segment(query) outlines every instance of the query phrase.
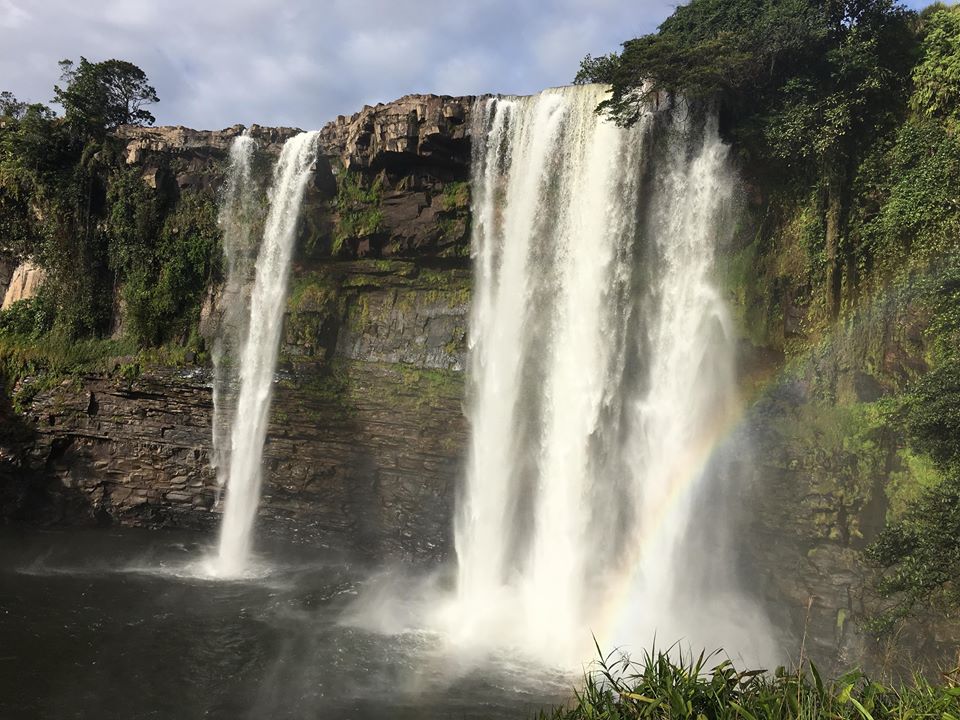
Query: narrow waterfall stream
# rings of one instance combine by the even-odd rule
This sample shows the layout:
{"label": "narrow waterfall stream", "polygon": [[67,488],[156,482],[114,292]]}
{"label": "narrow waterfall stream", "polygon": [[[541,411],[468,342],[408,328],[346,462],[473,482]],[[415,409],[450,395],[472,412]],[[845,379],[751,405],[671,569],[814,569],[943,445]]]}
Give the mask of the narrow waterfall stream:
{"label": "narrow waterfall stream", "polygon": [[273,184],[269,192],[270,207],[256,264],[255,280],[251,295],[247,332],[240,359],[239,378],[240,386],[234,409],[231,432],[225,503],[216,568],[217,575],[230,577],[244,573],[250,554],[253,528],[259,501],[262,470],[262,454],[267,430],[273,381],[278,352],[290,264],[298,225],[300,206],[317,153],[317,132],[298,134],[285,142],[274,172]]}
{"label": "narrow waterfall stream", "polygon": [[733,337],[724,305],[711,282],[715,247],[728,219],[735,181],[715,126],[680,108],[650,113],[630,131],[618,128],[593,112],[606,93],[601,86],[556,88],[532,97],[490,99],[475,113],[473,186],[475,293],[471,326],[468,411],[472,433],[465,485],[454,527],[459,581],[451,627],[463,643],[518,645],[549,662],[578,662],[591,656],[592,634],[606,644],[645,646],[655,639],[729,651],[755,659],[772,657],[764,616],[738,591],[734,559],[725,540],[726,508],[715,500],[726,478],[721,444],[736,408]]}
{"label": "narrow waterfall stream", "polygon": [[218,219],[223,235],[223,251],[225,280],[218,303],[222,313],[212,353],[213,369],[213,406],[212,463],[217,475],[218,488],[221,494],[229,476],[231,430],[236,408],[240,353],[248,330],[249,306],[248,289],[252,279],[260,236],[257,232],[259,203],[259,184],[254,176],[253,159],[257,142],[246,132],[234,140],[231,146],[225,184],[222,193]]}

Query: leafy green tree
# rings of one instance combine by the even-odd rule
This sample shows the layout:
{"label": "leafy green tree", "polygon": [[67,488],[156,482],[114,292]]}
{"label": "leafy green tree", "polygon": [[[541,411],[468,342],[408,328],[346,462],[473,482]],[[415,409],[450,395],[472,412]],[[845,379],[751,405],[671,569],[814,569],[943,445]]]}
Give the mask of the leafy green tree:
{"label": "leafy green tree", "polygon": [[960,120],[960,6],[948,7],[940,5],[932,7],[930,13],[925,13],[923,57],[913,70],[914,94],[911,100],[911,107],[917,112],[931,116],[945,116]]}
{"label": "leafy green tree", "polygon": [[26,109],[27,104],[18,100],[10,91],[2,91],[0,94],[0,118],[7,118],[17,120],[21,118]]}
{"label": "leafy green tree", "polygon": [[912,31],[913,14],[891,0],[695,0],[678,8],[660,27],[657,33],[624,42],[621,54],[585,58],[575,81],[610,83],[612,95],[600,107],[620,124],[631,125],[643,114],[649,100],[682,95],[689,102],[708,105],[720,112],[726,134],[756,158],[784,162],[801,171],[806,160],[836,163],[856,149],[857,143],[895,118],[906,97],[915,41]]}
{"label": "leafy green tree", "polygon": [[30,104],[17,111],[18,117],[0,125],[0,240],[3,250],[18,257],[37,257],[42,253],[45,240],[42,208],[46,197],[56,197],[58,187],[65,171],[74,161],[69,151],[69,140],[50,109],[40,104]]}
{"label": "leafy green tree", "polygon": [[71,60],[60,61],[62,86],[55,86],[54,101],[63,107],[67,122],[87,135],[97,137],[124,124],[143,125],[152,125],[156,118],[144,107],[159,101],[155,90],[142,70],[130,62],[112,59],[92,64],[81,56],[79,65],[75,65]]}
{"label": "leafy green tree", "polygon": [[931,279],[941,276],[953,263],[944,263],[943,258],[960,258],[960,207],[956,188],[960,186],[960,136],[935,117],[911,116],[896,132],[891,143],[882,145],[860,167],[854,189],[856,205],[851,236],[858,256],[866,271],[877,269],[888,275],[910,268],[924,270]]}
{"label": "leafy green tree", "polygon": [[884,529],[877,541],[867,549],[867,559],[883,570],[875,589],[890,602],[872,621],[873,629],[882,633],[889,631],[900,621],[921,610],[960,604],[960,591],[957,584],[960,579],[960,472],[953,470],[938,487],[927,491],[915,502],[911,504],[902,519]]}

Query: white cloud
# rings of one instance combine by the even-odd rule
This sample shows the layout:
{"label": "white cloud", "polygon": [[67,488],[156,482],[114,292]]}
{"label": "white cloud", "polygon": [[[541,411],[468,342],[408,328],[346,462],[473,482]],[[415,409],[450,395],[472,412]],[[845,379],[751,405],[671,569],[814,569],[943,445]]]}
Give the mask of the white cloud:
{"label": "white cloud", "polygon": [[263,4],[262,0],[112,0],[103,3],[68,0],[0,0],[0,90],[8,89],[24,100],[48,102],[58,75],[57,60],[82,56],[94,61],[116,56],[141,66],[156,87],[162,103],[152,109],[159,122],[217,129],[238,122],[317,127],[337,115],[353,113],[366,103],[385,102],[410,92],[478,94],[484,92],[525,93],[570,81],[582,54],[614,51],[622,40],[653,29],[672,9],[664,0],[476,0],[467,3],[442,0],[295,0]]}

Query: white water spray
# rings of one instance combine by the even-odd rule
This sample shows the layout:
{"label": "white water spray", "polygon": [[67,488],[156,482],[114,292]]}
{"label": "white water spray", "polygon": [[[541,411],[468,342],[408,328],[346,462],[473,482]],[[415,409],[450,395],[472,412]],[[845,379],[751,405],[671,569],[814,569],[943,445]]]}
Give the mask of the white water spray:
{"label": "white water spray", "polygon": [[253,528],[259,501],[262,469],[261,463],[268,422],[273,380],[278,352],[289,270],[298,224],[301,203],[317,154],[317,132],[296,135],[285,143],[275,169],[273,185],[270,191],[270,208],[256,265],[255,281],[251,296],[248,329],[240,364],[240,385],[231,432],[226,501],[222,523],[216,573],[222,576],[235,576],[244,573],[250,554]]}
{"label": "white water spray", "polygon": [[[716,448],[736,407],[733,376],[733,340],[725,308],[711,282],[715,248],[734,183],[715,125],[694,122],[682,109],[650,113],[628,131],[600,119],[593,110],[606,94],[601,86],[551,89],[534,97],[487,100],[476,111],[473,183],[476,284],[470,339],[469,414],[472,430],[467,476],[454,531],[459,568],[457,597],[446,620],[461,643],[520,647],[551,663],[575,663],[591,657],[592,634],[612,645],[647,645],[654,637],[739,654],[756,662],[771,659],[766,620],[737,589],[731,553],[725,551],[723,505],[705,515],[704,500],[716,496],[724,476]],[[699,532],[705,522],[715,530]]]}

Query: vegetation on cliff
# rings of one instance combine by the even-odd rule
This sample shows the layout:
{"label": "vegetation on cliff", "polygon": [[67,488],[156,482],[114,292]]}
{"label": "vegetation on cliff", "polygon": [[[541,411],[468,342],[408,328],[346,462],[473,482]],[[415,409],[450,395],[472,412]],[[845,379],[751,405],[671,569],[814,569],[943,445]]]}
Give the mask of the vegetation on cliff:
{"label": "vegetation on cliff", "polygon": [[[78,65],[62,61],[62,86],[55,87],[55,101],[64,108],[60,118],[43,104],[25,104],[6,92],[0,105],[0,251],[7,256],[41,265],[49,279],[34,300],[0,315],[0,332],[32,342],[49,334],[67,345],[79,338],[96,338],[123,332],[137,347],[155,346],[172,339],[187,341],[197,324],[201,296],[217,268],[219,255],[215,196],[203,189],[179,189],[160,172],[150,188],[140,169],[127,167],[124,156],[125,143],[109,132],[122,124],[151,124],[154,118],[144,107],[158,99],[140,68],[116,59],[93,64],[82,57]],[[121,327],[113,326],[119,314]]]}
{"label": "vegetation on cliff", "polygon": [[813,305],[811,323],[835,320],[844,304],[852,307],[870,285],[904,269],[924,270],[934,259],[957,251],[958,207],[952,191],[960,177],[960,141],[952,98],[960,89],[960,56],[956,49],[960,9],[936,4],[917,16],[891,0],[764,2],[757,0],[696,0],[677,9],[655,34],[628,41],[621,53],[584,60],[576,80],[612,83],[611,97],[598,108],[624,125],[637,121],[647,100],[669,101],[681,93],[687,102],[717,111],[724,134],[733,142],[752,188],[765,201],[762,238],[768,242],[794,228],[794,240],[807,255],[793,270],[792,284],[807,295],[798,300]]}

